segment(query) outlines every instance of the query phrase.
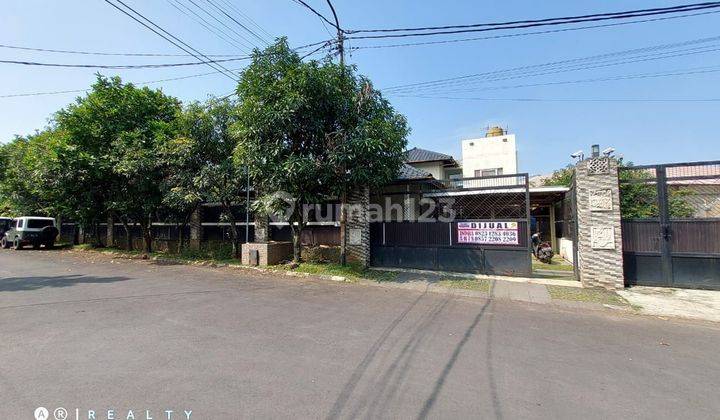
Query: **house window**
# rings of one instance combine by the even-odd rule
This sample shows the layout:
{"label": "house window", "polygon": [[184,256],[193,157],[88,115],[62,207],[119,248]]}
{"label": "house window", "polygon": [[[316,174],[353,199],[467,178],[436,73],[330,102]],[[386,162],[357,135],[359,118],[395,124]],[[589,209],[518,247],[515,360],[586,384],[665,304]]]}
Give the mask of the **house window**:
{"label": "house window", "polygon": [[503,168],[493,168],[489,169],[475,170],[475,176],[478,177],[483,177],[501,175],[503,174]]}

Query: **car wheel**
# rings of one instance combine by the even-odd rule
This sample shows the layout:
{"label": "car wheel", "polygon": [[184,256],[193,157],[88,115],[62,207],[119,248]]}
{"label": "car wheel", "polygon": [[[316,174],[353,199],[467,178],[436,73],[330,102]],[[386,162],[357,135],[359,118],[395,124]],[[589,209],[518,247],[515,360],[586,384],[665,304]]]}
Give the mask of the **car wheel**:
{"label": "car wheel", "polygon": [[11,245],[9,241],[8,241],[6,237],[3,237],[0,241],[0,247],[2,247],[4,249],[9,249]]}
{"label": "car wheel", "polygon": [[19,238],[15,238],[13,245],[13,249],[16,250],[20,250],[22,249],[22,245],[20,240]]}

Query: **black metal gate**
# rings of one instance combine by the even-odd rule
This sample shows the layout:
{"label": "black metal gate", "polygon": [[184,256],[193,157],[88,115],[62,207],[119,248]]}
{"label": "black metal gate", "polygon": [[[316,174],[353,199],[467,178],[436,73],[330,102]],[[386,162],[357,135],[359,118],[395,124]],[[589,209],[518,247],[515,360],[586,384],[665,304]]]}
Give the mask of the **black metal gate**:
{"label": "black metal gate", "polygon": [[619,174],[623,243],[624,271],[626,282],[631,285],[641,285],[713,289],[720,289],[720,161],[621,167]]}
{"label": "black metal gate", "polygon": [[[377,266],[521,276],[531,276],[530,208],[528,174],[519,174],[437,181],[432,180],[388,186],[373,196],[370,205],[382,208],[382,216],[371,223],[370,235],[371,251],[371,265]],[[396,217],[401,211],[392,212],[388,205],[401,205],[403,217]]]}

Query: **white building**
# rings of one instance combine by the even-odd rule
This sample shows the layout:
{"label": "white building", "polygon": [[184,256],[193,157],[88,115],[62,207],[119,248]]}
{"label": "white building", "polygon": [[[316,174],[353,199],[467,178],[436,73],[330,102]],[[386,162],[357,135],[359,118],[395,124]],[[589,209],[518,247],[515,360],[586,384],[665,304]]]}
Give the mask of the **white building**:
{"label": "white building", "polygon": [[463,177],[468,178],[507,174],[514,174],[518,172],[518,163],[516,142],[515,135],[509,134],[503,129],[499,127],[490,127],[485,137],[481,138],[462,140],[462,159]]}

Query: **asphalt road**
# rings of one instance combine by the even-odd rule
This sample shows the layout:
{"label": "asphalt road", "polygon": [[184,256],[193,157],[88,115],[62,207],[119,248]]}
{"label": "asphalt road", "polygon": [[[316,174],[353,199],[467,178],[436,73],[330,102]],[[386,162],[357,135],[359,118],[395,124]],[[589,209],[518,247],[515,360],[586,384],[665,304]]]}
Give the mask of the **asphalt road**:
{"label": "asphalt road", "polygon": [[553,307],[485,300],[261,274],[248,274],[228,269],[164,265],[55,251],[0,251],[0,419],[32,419],[36,406],[48,407],[51,420],[56,407],[65,407],[69,419],[86,418],[92,409],[98,419],[105,419],[110,408],[116,419],[126,419],[131,409],[136,419],[165,419],[170,409],[172,419],[186,418],[183,410],[192,410],[191,419],[272,418],[649,418],[717,419],[720,411],[720,328],[713,325],[598,313],[580,313]]}

